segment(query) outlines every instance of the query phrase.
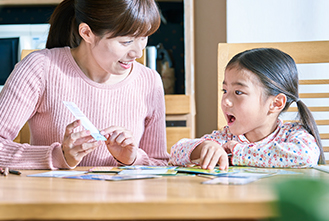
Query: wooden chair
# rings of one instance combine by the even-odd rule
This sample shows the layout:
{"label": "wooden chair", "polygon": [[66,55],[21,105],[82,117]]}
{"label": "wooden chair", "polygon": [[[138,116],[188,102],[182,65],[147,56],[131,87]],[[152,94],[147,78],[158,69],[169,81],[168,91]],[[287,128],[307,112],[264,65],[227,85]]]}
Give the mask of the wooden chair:
{"label": "wooden chair", "polygon": [[[221,103],[222,94],[221,87],[223,80],[226,65],[231,58],[238,53],[248,49],[264,47],[269,48],[276,48],[281,50],[292,56],[297,64],[299,71],[300,98],[308,105],[314,116],[319,129],[323,147],[327,158],[326,163],[329,163],[329,116],[329,70],[329,41],[312,41],[308,42],[291,42],[269,43],[219,43],[218,48],[218,124],[218,128],[221,128],[226,125],[226,121],[222,112],[220,103]],[[317,64],[322,65],[328,63],[326,71],[328,73],[321,75],[321,78],[317,79],[312,79],[313,73],[308,73],[307,77],[301,75],[300,64]],[[309,92],[306,87],[320,88],[322,84],[322,91],[318,92]],[[292,112],[297,113],[297,108],[294,103],[288,110],[290,117]],[[317,102],[319,103],[310,105],[308,103]]]}
{"label": "wooden chair", "polygon": [[[190,109],[191,111],[190,104],[190,97],[186,95],[165,95],[166,115],[166,120],[168,125],[171,122],[183,122],[182,126],[173,126],[175,127],[170,126],[166,127],[167,139],[167,150],[170,154],[170,149],[172,145],[173,145],[179,140],[183,138],[190,138],[191,134]],[[28,124],[26,123],[14,141],[20,143],[30,143],[30,133]],[[21,59],[22,59],[34,50],[22,50]],[[145,65],[146,63],[145,52],[142,57],[135,60]]]}

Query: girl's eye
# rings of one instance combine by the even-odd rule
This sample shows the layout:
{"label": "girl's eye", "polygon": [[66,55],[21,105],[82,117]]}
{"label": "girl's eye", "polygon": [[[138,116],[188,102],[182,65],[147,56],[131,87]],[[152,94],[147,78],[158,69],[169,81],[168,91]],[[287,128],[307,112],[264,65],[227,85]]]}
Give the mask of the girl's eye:
{"label": "girl's eye", "polygon": [[243,93],[240,91],[236,90],[235,93],[237,95],[241,95]]}
{"label": "girl's eye", "polygon": [[223,94],[226,94],[227,91],[224,89],[222,89]]}

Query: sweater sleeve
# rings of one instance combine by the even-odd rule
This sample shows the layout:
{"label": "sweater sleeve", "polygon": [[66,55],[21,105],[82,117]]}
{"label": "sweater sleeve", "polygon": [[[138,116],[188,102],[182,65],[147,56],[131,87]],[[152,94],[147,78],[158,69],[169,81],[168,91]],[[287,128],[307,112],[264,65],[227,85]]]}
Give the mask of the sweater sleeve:
{"label": "sweater sleeve", "polygon": [[0,165],[13,168],[28,169],[44,169],[69,168],[63,156],[60,143],[54,143],[49,146],[34,146],[27,144],[20,144],[13,141],[25,123],[35,114],[44,90],[44,74],[47,70],[48,66],[48,61],[45,55],[48,51],[44,50],[43,51],[35,52],[29,55],[16,65],[0,94]]}
{"label": "sweater sleeve", "polygon": [[165,108],[164,91],[162,82],[159,74],[154,71],[155,78],[153,83],[154,87],[151,93],[149,104],[150,115],[145,121],[145,129],[139,145],[138,155],[135,164],[142,165],[168,165],[169,155],[167,152],[166,143],[166,136],[165,113]]}
{"label": "sweater sleeve", "polygon": [[308,133],[302,126],[289,123],[281,127],[277,135],[272,139],[265,139],[259,142],[246,144],[237,144],[233,150],[232,165],[244,165],[262,167],[295,167],[299,168],[304,167],[311,167],[317,164],[320,153],[319,149],[313,136]]}

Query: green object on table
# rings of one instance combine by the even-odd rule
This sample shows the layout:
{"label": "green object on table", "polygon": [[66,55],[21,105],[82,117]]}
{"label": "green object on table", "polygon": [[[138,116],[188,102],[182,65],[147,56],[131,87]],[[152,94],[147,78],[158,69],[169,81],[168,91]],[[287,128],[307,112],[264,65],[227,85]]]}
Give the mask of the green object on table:
{"label": "green object on table", "polygon": [[329,185],[324,180],[305,178],[299,178],[297,179],[287,180],[278,184],[275,186],[278,196],[278,205],[279,218],[276,220],[285,221],[329,221]]}

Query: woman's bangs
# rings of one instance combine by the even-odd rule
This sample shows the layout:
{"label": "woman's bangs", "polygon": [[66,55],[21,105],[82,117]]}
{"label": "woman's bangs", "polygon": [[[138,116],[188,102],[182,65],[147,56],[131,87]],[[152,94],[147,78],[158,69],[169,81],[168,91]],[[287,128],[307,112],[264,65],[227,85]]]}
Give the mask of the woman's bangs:
{"label": "woman's bangs", "polygon": [[148,7],[148,8],[140,6],[138,9],[134,8],[131,9],[122,19],[122,23],[121,30],[117,30],[119,31],[114,35],[119,36],[124,36],[143,37],[152,35],[159,27],[161,22],[159,12],[156,5],[153,5],[156,7]]}
{"label": "woman's bangs", "polygon": [[151,18],[144,17],[137,19],[132,25],[132,26],[130,34],[135,37],[143,37],[152,35],[158,29],[160,25],[160,19],[153,17]]}

